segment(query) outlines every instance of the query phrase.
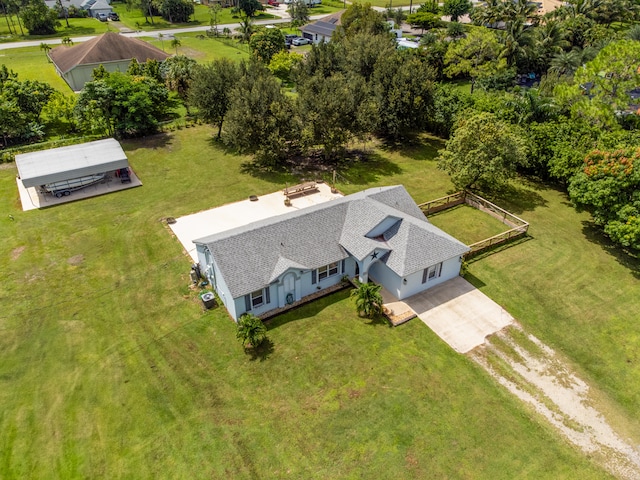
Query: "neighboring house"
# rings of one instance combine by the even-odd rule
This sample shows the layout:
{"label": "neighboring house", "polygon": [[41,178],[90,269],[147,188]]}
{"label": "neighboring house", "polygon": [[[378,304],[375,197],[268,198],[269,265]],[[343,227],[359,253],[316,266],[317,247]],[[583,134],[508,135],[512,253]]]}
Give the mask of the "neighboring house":
{"label": "neighboring house", "polygon": [[105,0],[85,0],[82,4],[82,8],[88,11],[90,17],[97,18],[99,14],[103,13],[108,16],[113,10],[109,3]]}
{"label": "neighboring house", "polygon": [[431,224],[402,185],[369,189],[352,195],[263,220],[213,235],[195,240],[200,267],[235,321],[247,311],[260,316],[274,309],[285,307],[308,296],[333,287],[342,281],[342,276],[357,277],[364,283],[372,277],[398,299],[403,299],[459,275],[463,255],[470,248]]}
{"label": "neighboring house", "polygon": [[[65,9],[68,9],[72,6],[78,9],[86,10],[91,17],[96,17],[98,13],[105,13],[107,14],[113,11],[112,7],[110,6],[111,0],[45,0],[44,3],[50,8],[55,8],[60,6]],[[95,11],[91,7],[97,2],[101,3]]]}
{"label": "neighboring house", "polygon": [[86,82],[91,81],[93,70],[102,64],[108,72],[120,71],[125,73],[134,57],[140,64],[152,59],[163,61],[170,56],[152,45],[138,39],[130,38],[112,32],[108,32],[86,42],[70,47],[64,46],[56,47],[48,53],[58,73],[69,85],[73,91],[80,91]]}
{"label": "neighboring house", "polygon": [[341,18],[343,11],[340,11],[316,21],[305,25],[300,28],[303,37],[312,41],[313,43],[318,44],[322,42],[329,42],[335,30],[341,23]]}

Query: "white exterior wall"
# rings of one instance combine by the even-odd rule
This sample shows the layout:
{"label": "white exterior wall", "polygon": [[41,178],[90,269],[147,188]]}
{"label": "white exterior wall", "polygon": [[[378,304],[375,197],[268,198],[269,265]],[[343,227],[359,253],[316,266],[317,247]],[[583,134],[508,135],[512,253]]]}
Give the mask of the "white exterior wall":
{"label": "white exterior wall", "polygon": [[[290,269],[285,272],[274,282],[268,286],[262,287],[269,289],[270,302],[252,309],[250,313],[261,315],[271,310],[288,305],[287,294],[292,294],[293,302],[298,301],[307,296],[340,283],[344,275],[351,277],[355,276],[356,264],[354,259],[348,258],[344,260],[345,264],[344,272],[342,268],[342,261],[338,261],[340,271],[336,274],[321,280],[316,277],[317,283],[312,285],[312,270],[301,271],[297,269]],[[237,321],[240,316],[247,311],[244,295],[234,299],[215,262],[204,245],[196,244],[196,250],[201,271],[206,277],[233,319]]]}
{"label": "white exterior wall", "polygon": [[202,273],[206,277],[233,319],[237,320],[238,316],[236,312],[244,312],[244,297],[242,297],[242,309],[238,311],[237,303],[233,298],[228,287],[215,262],[204,245],[196,244],[199,265]]}
{"label": "white exterior wall", "polygon": [[371,264],[369,271],[369,280],[375,280],[375,282],[384,286],[384,288],[397,298],[400,298],[402,283],[402,278],[400,277],[383,263],[378,261]]}
{"label": "white exterior wall", "polygon": [[[459,275],[461,264],[459,257],[455,257],[443,262],[440,276],[432,279],[422,284],[423,270],[414,273],[403,277],[399,277],[384,264],[379,262],[372,264],[370,268],[370,274],[377,282],[381,284],[392,294],[398,299],[401,300],[421,292],[450,279],[454,278]],[[406,278],[406,283],[403,282]]]}
{"label": "white exterior wall", "polygon": [[[268,289],[270,301],[269,303],[265,303],[257,307],[253,307],[249,312],[255,315],[259,316],[273,309],[278,308],[277,285],[271,283],[271,285],[263,287],[264,290]],[[236,320],[245,313],[247,313],[246,306],[245,295],[234,299],[235,316],[233,313],[232,317]],[[266,296],[266,292],[262,294]],[[266,298],[264,297],[266,302]]]}

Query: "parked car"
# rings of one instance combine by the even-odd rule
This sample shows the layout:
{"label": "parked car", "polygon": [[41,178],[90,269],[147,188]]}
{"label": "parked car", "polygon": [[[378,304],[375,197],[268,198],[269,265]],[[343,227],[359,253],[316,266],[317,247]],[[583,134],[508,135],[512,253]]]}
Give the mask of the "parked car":
{"label": "parked car", "polygon": [[107,14],[103,13],[98,13],[96,17],[99,21],[103,22],[107,22],[108,18]]}
{"label": "parked car", "polygon": [[119,16],[116,12],[112,12],[108,14],[108,18],[113,21],[120,21]]}
{"label": "parked car", "polygon": [[275,7],[277,7],[281,4],[276,0],[268,0],[268,5]]}
{"label": "parked car", "polygon": [[293,39],[291,43],[295,46],[299,46],[309,44],[312,42],[309,39],[301,37],[296,37],[298,38]]}

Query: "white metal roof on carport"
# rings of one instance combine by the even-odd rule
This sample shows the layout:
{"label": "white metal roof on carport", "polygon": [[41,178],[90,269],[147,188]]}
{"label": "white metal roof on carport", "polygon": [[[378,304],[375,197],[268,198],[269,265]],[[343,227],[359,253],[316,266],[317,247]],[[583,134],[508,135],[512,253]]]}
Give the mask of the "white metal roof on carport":
{"label": "white metal roof on carport", "polygon": [[32,187],[94,174],[106,172],[128,167],[128,160],[119,142],[114,139],[106,139],[87,143],[16,155],[15,161],[18,169],[20,179],[25,187]]}

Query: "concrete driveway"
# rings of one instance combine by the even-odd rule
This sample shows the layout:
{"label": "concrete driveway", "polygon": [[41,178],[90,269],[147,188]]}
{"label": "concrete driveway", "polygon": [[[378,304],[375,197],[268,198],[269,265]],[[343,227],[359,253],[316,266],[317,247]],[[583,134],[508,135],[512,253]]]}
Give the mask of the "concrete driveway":
{"label": "concrete driveway", "polygon": [[419,318],[426,324],[441,338],[455,350],[460,353],[466,353],[483,343],[486,336],[495,333],[513,322],[513,318],[508,312],[461,277],[457,277],[404,300],[406,304],[414,310]]}

